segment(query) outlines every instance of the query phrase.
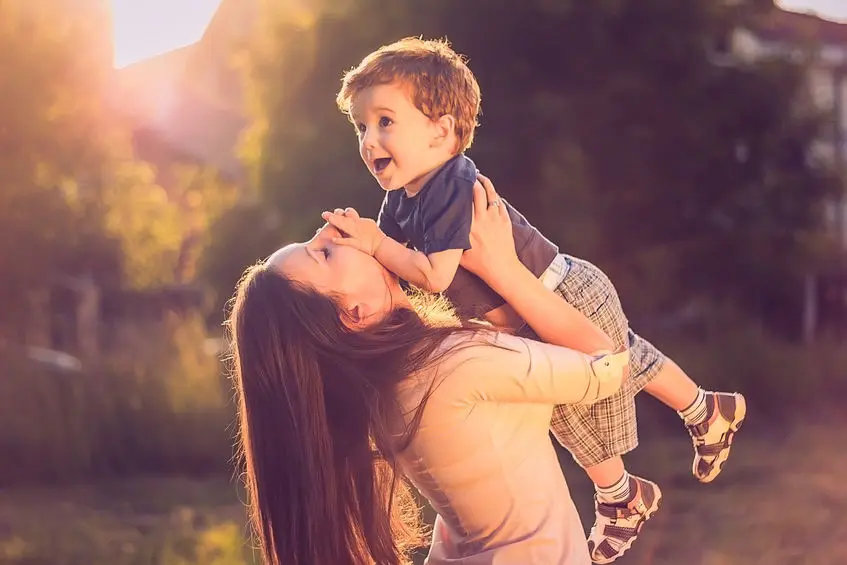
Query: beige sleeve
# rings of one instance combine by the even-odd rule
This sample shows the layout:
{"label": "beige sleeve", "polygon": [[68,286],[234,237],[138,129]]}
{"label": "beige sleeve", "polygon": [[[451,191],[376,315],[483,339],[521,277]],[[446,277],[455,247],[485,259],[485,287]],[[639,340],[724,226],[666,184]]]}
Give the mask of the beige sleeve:
{"label": "beige sleeve", "polygon": [[452,386],[457,386],[473,400],[508,402],[530,402],[556,404],[591,404],[614,393],[619,389],[628,366],[629,355],[628,351],[594,357],[566,348],[504,334],[494,334],[488,342],[459,346],[446,362]]}

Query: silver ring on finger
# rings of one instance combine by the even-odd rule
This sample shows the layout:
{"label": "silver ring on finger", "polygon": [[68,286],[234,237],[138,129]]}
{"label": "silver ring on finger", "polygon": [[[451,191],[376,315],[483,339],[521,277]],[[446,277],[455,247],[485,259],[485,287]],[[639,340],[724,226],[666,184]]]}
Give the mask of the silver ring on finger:
{"label": "silver ring on finger", "polygon": [[498,199],[489,203],[489,206],[499,207],[501,205],[501,201]]}

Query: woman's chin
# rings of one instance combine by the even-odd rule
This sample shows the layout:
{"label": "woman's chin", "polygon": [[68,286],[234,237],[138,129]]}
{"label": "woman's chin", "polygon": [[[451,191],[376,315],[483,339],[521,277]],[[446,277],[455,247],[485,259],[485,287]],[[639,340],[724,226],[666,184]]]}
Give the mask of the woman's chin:
{"label": "woman's chin", "polygon": [[399,293],[405,294],[401,287],[399,277],[398,277],[392,273],[388,272],[386,274],[386,283],[392,295],[395,296]]}
{"label": "woman's chin", "polygon": [[408,298],[401,286],[399,277],[387,270],[384,271],[384,279],[390,295],[392,303],[396,303],[398,299],[403,302],[407,302]]}

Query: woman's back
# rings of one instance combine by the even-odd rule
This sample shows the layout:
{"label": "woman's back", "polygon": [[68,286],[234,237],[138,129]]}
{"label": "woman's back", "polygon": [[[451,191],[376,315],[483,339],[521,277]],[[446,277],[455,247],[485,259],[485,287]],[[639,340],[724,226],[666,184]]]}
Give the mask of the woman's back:
{"label": "woman's back", "polygon": [[485,345],[465,347],[445,361],[436,373],[405,383],[398,392],[401,404],[408,412],[417,407],[431,383],[435,383],[425,406],[419,428],[410,445],[399,457],[401,468],[438,512],[428,563],[497,564],[507,565],[546,564],[589,565],[584,533],[548,434],[553,405],[564,393],[562,384],[555,381],[543,344],[528,345],[521,339],[498,335],[499,346]]}

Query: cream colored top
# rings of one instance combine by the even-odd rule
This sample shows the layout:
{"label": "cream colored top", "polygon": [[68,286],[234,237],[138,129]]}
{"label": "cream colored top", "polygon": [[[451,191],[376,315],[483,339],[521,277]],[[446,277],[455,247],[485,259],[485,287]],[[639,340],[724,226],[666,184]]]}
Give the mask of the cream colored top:
{"label": "cream colored top", "polygon": [[[583,401],[587,390],[593,391],[599,374],[604,397],[618,389],[628,354],[606,357],[602,367],[592,372],[591,358],[571,350],[503,334],[495,334],[496,345],[484,344],[460,348],[425,378],[406,381],[399,391],[402,406],[411,412],[419,404],[430,383],[435,385],[426,405],[418,433],[400,459],[401,468],[437,512],[428,565],[452,564],[473,565],[590,565],[585,535],[548,434],[554,404]],[[456,341],[481,338],[457,337],[445,347],[456,345]]]}

